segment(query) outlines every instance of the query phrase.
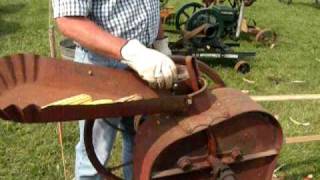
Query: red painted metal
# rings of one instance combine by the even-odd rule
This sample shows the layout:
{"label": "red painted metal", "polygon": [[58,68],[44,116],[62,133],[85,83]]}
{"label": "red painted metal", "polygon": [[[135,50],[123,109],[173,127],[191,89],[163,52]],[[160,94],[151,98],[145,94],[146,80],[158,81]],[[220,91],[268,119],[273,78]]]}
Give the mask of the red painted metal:
{"label": "red painted metal", "polygon": [[[213,91],[213,94],[208,94],[206,98],[198,101],[199,105],[206,101],[212,101],[210,108],[200,113],[186,113],[182,115],[165,115],[153,117],[155,119],[146,122],[140,128],[136,137],[136,143],[140,145],[135,147],[135,157],[134,161],[135,173],[135,179],[150,179],[150,177],[162,177],[156,179],[208,179],[212,178],[211,172],[212,168],[206,160],[201,161],[194,164],[194,171],[186,171],[179,169],[177,163],[181,157],[192,157],[201,155],[204,156],[209,154],[208,145],[208,136],[207,131],[209,131],[214,135],[216,143],[216,158],[228,165],[236,175],[236,179],[271,179],[273,171],[282,143],[282,131],[277,121],[269,114],[247,96],[235,90],[227,88],[221,88]],[[233,148],[238,148],[242,155],[233,161],[228,160],[224,154],[232,153]],[[162,176],[169,172],[170,176]],[[172,172],[176,172],[174,176]]]}
{"label": "red painted metal", "polygon": [[[4,119],[25,123],[38,123],[89,119],[101,117],[127,116],[145,113],[156,113],[168,111],[176,111],[186,108],[187,96],[177,96],[171,97],[167,96],[170,92],[156,92],[152,89],[133,72],[126,70],[117,70],[109,68],[87,65],[66,61],[53,61],[52,59],[33,55],[27,55],[19,54],[0,59],[0,93],[1,97],[0,104],[0,116]],[[125,103],[118,103],[110,105],[87,106],[83,105],[65,106],[50,106],[46,108],[40,108],[57,100],[83,93],[89,94],[95,99],[117,99],[134,94],[138,94],[142,96],[143,100]],[[161,98],[158,97],[161,93]],[[164,104],[171,101],[171,103]]]}
{"label": "red painted metal", "polygon": [[[134,72],[127,70],[119,70],[82,64],[66,61],[52,61],[52,59],[31,55],[24,55],[20,54],[0,59],[0,117],[4,119],[24,123],[41,123],[87,119],[85,130],[85,143],[89,158],[99,173],[108,179],[119,179],[97,161],[92,144],[92,129],[95,118],[119,116],[145,115],[146,119],[138,129],[135,139],[134,160],[134,179],[140,180],[155,179],[238,179],[270,179],[282,144],[282,133],[281,128],[275,118],[264,110],[247,96],[236,90],[225,87],[224,83],[218,75],[206,65],[197,62],[190,57],[186,60],[182,58],[175,58],[176,63],[187,65],[190,79],[177,84],[172,91],[163,91],[150,89]],[[40,107],[60,99],[83,93],[89,94],[96,99],[110,98],[115,99],[134,94],[140,94],[144,99],[131,102],[124,102],[106,105],[77,105]],[[209,90],[207,82],[199,77],[198,65],[200,71],[212,79],[216,87],[213,91]]]}

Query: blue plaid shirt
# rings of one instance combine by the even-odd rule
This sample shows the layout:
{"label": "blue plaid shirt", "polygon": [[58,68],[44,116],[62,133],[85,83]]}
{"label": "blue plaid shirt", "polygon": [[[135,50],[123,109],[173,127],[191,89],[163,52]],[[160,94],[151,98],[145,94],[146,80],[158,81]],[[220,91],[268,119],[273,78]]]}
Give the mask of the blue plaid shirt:
{"label": "blue plaid shirt", "polygon": [[53,0],[54,18],[69,16],[82,16],[87,17],[103,28],[105,30],[117,37],[121,37],[128,40],[131,39],[137,39],[144,44],[149,46],[154,42],[157,36],[160,20],[160,0]]}

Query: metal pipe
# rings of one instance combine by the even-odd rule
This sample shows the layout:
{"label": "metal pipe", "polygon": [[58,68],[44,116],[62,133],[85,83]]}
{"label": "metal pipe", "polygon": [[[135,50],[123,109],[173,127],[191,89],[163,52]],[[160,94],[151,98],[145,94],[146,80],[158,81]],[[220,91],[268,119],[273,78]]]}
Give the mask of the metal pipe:
{"label": "metal pipe", "polygon": [[237,27],[236,34],[236,38],[239,38],[241,30],[241,26],[243,18],[244,12],[244,1],[242,1],[241,4],[240,11],[238,19]]}

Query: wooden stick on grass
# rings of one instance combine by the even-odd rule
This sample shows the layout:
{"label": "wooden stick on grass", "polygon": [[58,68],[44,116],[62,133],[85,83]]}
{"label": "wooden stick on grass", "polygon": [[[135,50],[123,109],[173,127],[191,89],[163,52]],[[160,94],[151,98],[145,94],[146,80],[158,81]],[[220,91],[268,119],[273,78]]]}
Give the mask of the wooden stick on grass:
{"label": "wooden stick on grass", "polygon": [[[56,50],[55,31],[54,26],[52,23],[53,18],[52,15],[52,4],[51,0],[48,1],[49,4],[48,8],[49,13],[48,22],[48,30],[50,50],[50,54],[51,58],[56,58]],[[63,126],[61,122],[60,121],[57,125],[58,137],[58,141],[60,146],[61,152],[61,156],[63,165],[64,177],[65,180],[67,179],[65,159],[64,153],[63,138]]]}
{"label": "wooden stick on grass", "polygon": [[309,142],[320,141],[320,135],[311,135],[307,136],[302,136],[292,137],[288,137],[286,138],[286,142],[284,143],[289,144],[305,143]]}
{"label": "wooden stick on grass", "polygon": [[302,100],[320,100],[320,94],[301,94],[299,95],[279,95],[261,96],[250,96],[253,100],[258,102],[269,101],[285,101]]}
{"label": "wooden stick on grass", "polygon": [[[280,95],[262,96],[251,96],[251,98],[255,101],[260,102],[265,101],[284,101],[303,100],[320,100],[320,94],[304,94],[300,95]],[[311,135],[307,136],[304,136],[288,137],[285,139],[285,143],[288,144],[307,143],[308,142],[320,141],[320,135]]]}

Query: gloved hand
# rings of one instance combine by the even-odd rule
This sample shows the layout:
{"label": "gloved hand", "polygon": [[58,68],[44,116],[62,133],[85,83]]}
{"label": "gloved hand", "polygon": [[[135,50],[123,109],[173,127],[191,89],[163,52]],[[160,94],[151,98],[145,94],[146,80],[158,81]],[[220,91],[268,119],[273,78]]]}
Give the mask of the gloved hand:
{"label": "gloved hand", "polygon": [[168,56],[171,56],[172,55],[172,51],[170,49],[168,45],[169,42],[168,37],[165,37],[165,38],[157,40],[153,43],[153,45],[154,49],[155,49],[164,54]]}
{"label": "gloved hand", "polygon": [[121,62],[129,66],[133,69],[140,75],[142,79],[146,80],[152,87],[159,88],[164,88],[168,89],[172,87],[173,83],[176,79],[177,73],[176,67],[173,61],[167,56],[155,50],[146,47],[137,40],[134,39],[129,41],[122,47],[121,52],[122,58]]}

